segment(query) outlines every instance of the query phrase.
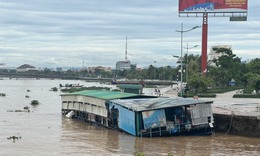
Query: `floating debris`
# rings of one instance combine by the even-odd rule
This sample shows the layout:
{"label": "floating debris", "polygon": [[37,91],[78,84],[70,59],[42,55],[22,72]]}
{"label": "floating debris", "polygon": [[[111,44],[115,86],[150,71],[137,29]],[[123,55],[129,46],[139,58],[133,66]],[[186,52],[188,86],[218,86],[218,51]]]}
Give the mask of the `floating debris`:
{"label": "floating debris", "polygon": [[25,98],[30,98],[29,95],[26,95]]}
{"label": "floating debris", "polygon": [[30,92],[32,90],[27,89],[27,92]]}
{"label": "floating debris", "polygon": [[15,141],[22,138],[20,134],[18,132],[17,136],[14,135],[6,138],[9,140],[13,140],[14,143]]}
{"label": "floating debris", "polygon": [[30,109],[29,106],[25,106],[24,109],[25,110],[29,110]]}
{"label": "floating debris", "polygon": [[6,139],[20,139],[22,137],[13,136],[11,136]]}
{"label": "floating debris", "polygon": [[30,112],[29,108],[27,111],[27,109],[21,110],[16,109],[14,110],[7,110],[7,112],[28,112],[29,113]]}
{"label": "floating debris", "polygon": [[72,111],[71,111],[66,115],[67,118],[71,118],[76,114]]}
{"label": "floating debris", "polygon": [[1,96],[5,97],[7,95],[4,93],[0,93],[0,97]]}
{"label": "floating debris", "polygon": [[79,88],[84,86],[85,85],[75,84],[68,84],[68,83],[64,85],[61,84],[58,86],[63,87],[68,87],[71,88],[69,87],[75,88]]}
{"label": "floating debris", "polygon": [[58,88],[57,87],[53,87],[53,89],[52,87],[50,91],[58,91]]}
{"label": "floating debris", "polygon": [[25,106],[24,108],[23,106],[23,110],[19,109],[11,110],[7,110],[7,112],[28,112],[29,114],[30,110],[30,107],[29,106]]}
{"label": "floating debris", "polygon": [[37,100],[32,100],[30,104],[34,106],[39,105],[39,101]]}

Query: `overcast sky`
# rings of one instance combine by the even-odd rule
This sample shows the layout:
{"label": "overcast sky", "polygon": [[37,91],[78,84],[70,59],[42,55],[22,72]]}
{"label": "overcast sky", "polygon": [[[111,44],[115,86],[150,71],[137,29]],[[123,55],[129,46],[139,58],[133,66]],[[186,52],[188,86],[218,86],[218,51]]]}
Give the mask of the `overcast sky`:
{"label": "overcast sky", "polygon": [[[125,42],[126,34],[128,37],[128,59],[139,67],[146,67],[152,64],[159,67],[168,65],[174,66],[177,60],[170,55],[180,55],[180,34],[174,30],[181,30],[181,22],[186,30],[198,25],[202,25],[202,17],[179,17],[178,10],[178,0],[132,0],[128,1],[120,0],[0,0],[0,63],[5,63],[10,67],[16,67],[24,64],[28,64],[38,67],[82,67],[84,62],[85,67],[100,65],[115,68],[116,61],[124,60],[125,56]],[[231,45],[234,53],[243,60],[251,59],[260,57],[260,0],[249,0],[247,21],[241,22],[230,22],[228,17],[213,17],[209,18],[208,41],[208,53],[211,46],[220,45]],[[201,41],[202,31],[201,28],[183,34],[183,43],[186,47],[187,41],[190,46],[199,45],[199,47],[189,50],[189,54],[201,54]]]}

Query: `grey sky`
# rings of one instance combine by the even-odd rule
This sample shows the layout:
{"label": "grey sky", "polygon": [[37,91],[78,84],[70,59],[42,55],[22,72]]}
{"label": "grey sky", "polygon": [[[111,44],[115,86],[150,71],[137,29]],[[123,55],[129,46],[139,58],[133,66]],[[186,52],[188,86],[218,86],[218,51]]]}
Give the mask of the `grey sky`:
{"label": "grey sky", "polygon": [[[152,0],[133,0],[129,1],[115,0],[0,0],[0,63],[4,63],[8,66],[16,67],[22,64],[27,63],[37,67],[82,67],[84,60],[85,66],[109,66],[114,68],[116,61],[124,60],[125,44],[125,37],[128,36],[128,59],[139,67],[146,67],[156,61],[156,66],[175,65],[177,60],[170,55],[180,55],[180,34],[174,30],[180,30],[181,23],[184,23],[184,29],[188,29],[202,24],[202,18],[191,18],[179,17],[178,12],[178,0],[162,0],[158,1]],[[253,1],[249,0],[248,12],[248,20],[244,22],[230,22],[228,17],[209,18],[208,50],[212,45],[231,45],[234,53],[244,60],[260,57],[260,10],[260,1]],[[201,54],[201,29],[197,29],[184,34],[184,46],[188,42],[190,46],[197,45],[200,47],[189,50],[189,54]]]}

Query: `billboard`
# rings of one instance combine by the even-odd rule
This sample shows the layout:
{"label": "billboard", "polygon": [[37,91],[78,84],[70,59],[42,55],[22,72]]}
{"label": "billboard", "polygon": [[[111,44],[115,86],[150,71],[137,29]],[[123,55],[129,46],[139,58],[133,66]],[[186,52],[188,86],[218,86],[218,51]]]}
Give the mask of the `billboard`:
{"label": "billboard", "polygon": [[206,13],[204,12],[211,13],[245,13],[247,12],[248,4],[248,0],[179,0],[179,13]]}

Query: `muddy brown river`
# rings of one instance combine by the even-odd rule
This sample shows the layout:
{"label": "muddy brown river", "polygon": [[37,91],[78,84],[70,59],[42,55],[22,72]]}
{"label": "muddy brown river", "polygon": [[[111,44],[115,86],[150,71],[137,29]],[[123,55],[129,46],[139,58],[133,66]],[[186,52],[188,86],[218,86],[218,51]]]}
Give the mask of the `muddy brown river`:
{"label": "muddy brown river", "polygon": [[[249,156],[260,155],[260,138],[256,138],[228,135],[221,133],[217,133],[211,136],[185,136],[171,137],[139,138],[120,132],[108,129],[88,123],[65,118],[61,117],[61,103],[60,96],[61,92],[54,92],[49,90],[53,87],[57,87],[61,84],[69,83],[80,84],[87,86],[105,86],[104,84],[90,83],[81,81],[63,80],[50,80],[42,79],[38,80],[32,79],[9,79],[5,78],[0,81],[0,93],[6,93],[5,97],[0,96],[0,156],[61,156],[65,155],[72,156],[108,156],[131,156],[141,152],[146,156],[167,156],[169,152],[175,156],[214,156],[237,155]],[[30,107],[30,112],[15,112],[23,109],[26,105]],[[41,103],[34,107],[29,104],[33,100],[37,100]],[[17,139],[9,139],[13,136],[18,137]],[[28,93],[27,89],[31,90]]]}

